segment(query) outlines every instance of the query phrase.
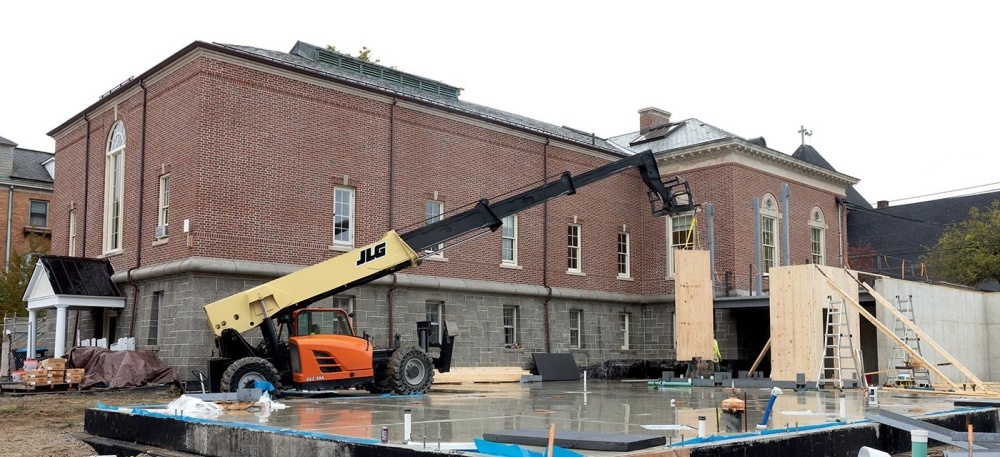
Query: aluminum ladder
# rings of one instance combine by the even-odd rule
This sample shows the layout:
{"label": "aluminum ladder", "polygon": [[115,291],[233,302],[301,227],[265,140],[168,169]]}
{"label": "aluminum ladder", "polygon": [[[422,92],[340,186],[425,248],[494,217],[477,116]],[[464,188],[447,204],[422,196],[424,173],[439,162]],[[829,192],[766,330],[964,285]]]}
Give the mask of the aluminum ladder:
{"label": "aluminum ladder", "polygon": [[[896,375],[888,380],[887,385],[895,384],[900,382],[900,374],[909,374],[913,377],[908,380],[902,380],[903,386],[927,387],[931,386],[929,370],[925,367],[913,367],[909,353],[897,345],[893,345],[886,372]],[[919,336],[899,318],[894,318],[894,334],[916,353],[922,355]],[[913,299],[911,294],[905,300],[896,295],[894,305],[896,310],[915,326],[915,322],[913,310]]]}
{"label": "aluminum ladder", "polygon": [[817,389],[822,389],[825,384],[832,384],[837,388],[843,389],[845,387],[844,374],[852,372],[857,377],[859,387],[867,388],[859,355],[854,348],[852,335],[850,329],[847,310],[844,300],[833,301],[832,296],[828,296],[828,302],[823,349],[824,351],[820,366],[816,385]]}

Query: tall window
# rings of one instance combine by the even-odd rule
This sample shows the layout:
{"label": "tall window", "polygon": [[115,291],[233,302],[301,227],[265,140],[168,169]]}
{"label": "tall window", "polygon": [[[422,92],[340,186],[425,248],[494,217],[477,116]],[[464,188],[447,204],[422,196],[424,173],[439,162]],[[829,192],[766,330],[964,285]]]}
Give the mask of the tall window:
{"label": "tall window", "polygon": [[620,331],[621,343],[621,349],[626,350],[630,349],[630,313],[624,312],[619,314]]}
{"label": "tall window", "polygon": [[119,121],[114,124],[109,135],[106,152],[103,239],[103,252],[108,253],[122,250],[123,210],[123,185],[124,151],[126,143],[125,129],[123,122]]}
{"label": "tall window", "polygon": [[355,197],[353,188],[343,187],[335,187],[334,192],[334,233],[333,242],[335,245],[354,246],[354,211]]}
{"label": "tall window", "polygon": [[619,232],[617,236],[617,248],[618,252],[617,257],[617,269],[618,277],[623,278],[630,278],[630,240],[629,233],[623,232]]}
{"label": "tall window", "polygon": [[49,202],[40,200],[31,200],[29,206],[29,226],[40,228],[48,228],[48,218]]}
{"label": "tall window", "polygon": [[825,264],[825,229],[827,228],[822,211],[818,207],[814,207],[812,211],[809,222],[811,237],[811,262],[815,264]]}
{"label": "tall window", "polygon": [[153,301],[150,310],[149,327],[147,341],[147,345],[153,346],[159,344],[159,335],[162,333],[161,328],[162,323],[161,320],[163,304],[164,292],[162,291],[156,291],[153,295]]}
{"label": "tall window", "polygon": [[69,212],[69,226],[68,235],[69,243],[67,252],[69,257],[75,256],[76,254],[76,210],[74,209]]}
{"label": "tall window", "polygon": [[518,307],[516,306],[505,305],[503,308],[503,320],[504,342],[506,348],[515,348],[519,347],[518,330]]}
{"label": "tall window", "polygon": [[166,227],[168,226],[168,219],[170,196],[170,174],[166,174],[160,177],[159,186],[158,226],[165,227],[162,231],[157,230],[157,238],[167,237]]}
{"label": "tall window", "polygon": [[668,234],[670,242],[670,246],[668,253],[669,276],[674,276],[676,272],[675,265],[675,251],[683,249],[693,249],[694,245],[694,231],[693,227],[694,221],[694,214],[668,217]]}
{"label": "tall window", "polygon": [[777,203],[772,195],[767,194],[762,198],[761,213],[761,235],[762,273],[767,274],[771,268],[778,265],[779,246],[778,225],[780,215]]}
{"label": "tall window", "polygon": [[568,224],[568,258],[567,271],[570,272],[578,273],[582,271],[581,259],[581,239],[580,235],[581,231],[581,226],[577,224]]}
{"label": "tall window", "polygon": [[[425,223],[428,224],[439,221],[443,218],[444,206],[443,202],[439,201],[432,201],[434,200],[425,202]],[[430,247],[425,250],[426,253],[432,253],[432,257],[442,258],[443,254],[444,244],[439,244],[435,247]]]}
{"label": "tall window", "polygon": [[430,334],[428,337],[428,342],[432,344],[440,344],[440,327],[442,319],[444,302],[438,301],[427,301],[425,307],[426,307],[425,320],[430,322]]}
{"label": "tall window", "polygon": [[503,218],[502,223],[502,263],[507,264],[516,265],[518,261],[517,254],[517,215],[515,214]]}
{"label": "tall window", "polygon": [[570,347],[577,349],[582,347],[582,322],[583,310],[570,310],[569,315],[570,343]]}

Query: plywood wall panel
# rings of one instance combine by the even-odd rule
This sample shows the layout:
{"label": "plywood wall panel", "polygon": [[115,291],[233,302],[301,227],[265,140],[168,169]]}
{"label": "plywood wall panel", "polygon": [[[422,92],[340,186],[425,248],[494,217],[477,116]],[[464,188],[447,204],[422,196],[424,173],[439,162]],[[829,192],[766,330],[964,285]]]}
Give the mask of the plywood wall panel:
{"label": "plywood wall panel", "polygon": [[691,360],[697,357],[707,360],[713,360],[713,337],[714,333],[713,322],[713,293],[712,289],[709,252],[697,250],[679,250],[675,253],[676,269],[676,328],[677,332],[676,343],[677,360]]}

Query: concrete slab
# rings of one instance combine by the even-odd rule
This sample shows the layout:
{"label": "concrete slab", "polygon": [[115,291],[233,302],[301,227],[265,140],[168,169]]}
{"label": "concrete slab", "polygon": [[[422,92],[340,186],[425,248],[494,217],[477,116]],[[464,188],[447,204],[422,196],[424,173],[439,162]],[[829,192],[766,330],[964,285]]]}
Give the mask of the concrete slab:
{"label": "concrete slab", "polygon": [[[569,449],[576,449],[625,452],[643,449],[666,444],[666,438],[661,436],[615,433],[600,433],[566,430],[557,430],[554,437],[554,445]],[[517,430],[506,430],[483,434],[483,439],[494,442],[542,447],[547,446],[549,435],[549,429],[521,429]]]}

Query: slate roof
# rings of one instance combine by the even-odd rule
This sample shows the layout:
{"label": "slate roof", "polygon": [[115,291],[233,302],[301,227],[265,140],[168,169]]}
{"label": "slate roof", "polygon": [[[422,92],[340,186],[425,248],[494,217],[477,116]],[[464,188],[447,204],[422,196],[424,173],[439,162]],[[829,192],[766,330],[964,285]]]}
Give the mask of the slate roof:
{"label": "slate roof", "polygon": [[46,161],[53,158],[54,154],[45,152],[18,148],[14,148],[13,153],[13,160],[11,177],[48,183],[53,183],[53,178],[48,172],[42,164]]}
{"label": "slate roof", "polygon": [[1000,197],[1000,191],[973,195],[947,198],[877,209],[848,205],[847,232],[849,246],[856,248],[871,245],[883,258],[879,273],[894,277],[900,277],[902,260],[918,269],[920,256],[935,245],[949,224],[958,223],[968,218],[970,208],[975,207],[985,208]]}
{"label": "slate roof", "polygon": [[40,257],[41,263],[46,272],[55,295],[67,295],[97,297],[125,297],[124,292],[110,279],[114,272],[110,262],[106,259],[96,259],[45,255]]}
{"label": "slate roof", "polygon": [[[814,148],[810,145],[803,144],[799,146],[792,155],[792,157],[832,171],[836,171],[832,165]],[[847,202],[859,206],[871,207],[871,204],[852,186],[848,186],[845,191]]]}
{"label": "slate roof", "polygon": [[712,142],[725,139],[746,139],[696,119],[692,118],[653,129],[647,132],[637,131],[609,138],[606,141],[633,152],[639,152],[649,149],[658,152]]}
{"label": "slate roof", "polygon": [[0,137],[0,145],[11,146],[15,146],[18,144],[8,139],[1,136]]}
{"label": "slate roof", "polygon": [[[546,123],[534,119],[485,106],[467,102],[451,97],[433,94],[402,84],[351,71],[293,54],[247,46],[215,43],[216,45],[239,53],[266,59],[279,64],[288,65],[309,71],[321,76],[330,77],[358,84],[374,90],[402,95],[434,105],[467,114],[569,141],[598,148],[612,154],[623,155],[623,151],[610,145],[605,140],[577,130]],[[312,46],[319,49],[320,47],[299,42],[295,47]]]}

